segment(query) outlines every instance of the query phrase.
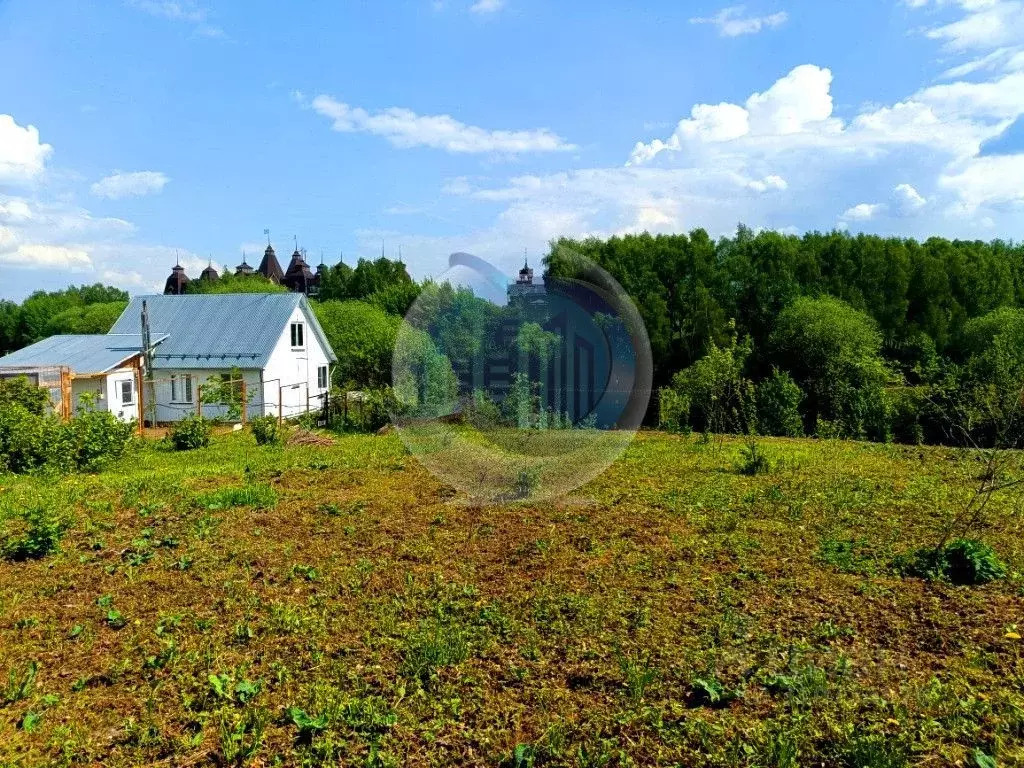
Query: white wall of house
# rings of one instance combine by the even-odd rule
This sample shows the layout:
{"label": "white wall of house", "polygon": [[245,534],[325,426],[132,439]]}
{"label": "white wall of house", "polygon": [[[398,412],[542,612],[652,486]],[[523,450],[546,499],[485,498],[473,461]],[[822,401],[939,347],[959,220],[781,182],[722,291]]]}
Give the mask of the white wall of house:
{"label": "white wall of house", "polygon": [[[156,395],[157,412],[156,419],[160,423],[177,421],[197,412],[200,395],[200,386],[207,386],[208,379],[232,374],[232,369],[191,369],[187,368],[171,369],[161,368],[154,371],[153,384]],[[246,396],[249,402],[247,413],[248,417],[259,416],[265,412],[261,397],[260,369],[246,369],[240,371],[246,388]],[[210,419],[227,417],[226,408],[205,403],[202,407],[202,416]],[[145,419],[152,419],[151,404],[145,403]],[[147,399],[149,384],[144,384],[147,388]]]}
{"label": "white wall of house", "polygon": [[[241,371],[249,403],[247,413],[249,418],[262,415],[281,415],[287,418],[321,407],[323,394],[329,389],[330,365],[327,352],[312,331],[304,313],[297,306],[275,345],[264,369],[245,369]],[[160,368],[154,374],[158,422],[176,421],[196,412],[199,396],[199,385],[205,385],[209,377],[232,373],[230,368],[218,369]],[[225,408],[203,404],[202,413],[205,418],[226,417]],[[300,324],[302,328],[300,343],[293,344],[292,324]],[[147,402],[146,419],[151,418],[151,409]],[[191,385],[185,382],[191,376]]]}
{"label": "white wall of house", "polygon": [[[273,406],[266,412],[275,415],[278,401],[282,404],[281,410],[284,417],[295,416],[309,409],[315,410],[322,405],[322,396],[329,388],[330,365],[326,349],[319,342],[301,308],[296,307],[274,349],[270,356],[264,372],[264,401]],[[302,324],[302,345],[292,345],[292,324]],[[327,371],[326,386],[323,380],[323,368]]]}
{"label": "white wall of house", "polygon": [[[127,422],[137,418],[138,395],[134,368],[121,368],[99,376],[73,378],[71,384],[72,402],[74,413],[85,409],[84,395],[92,397],[92,406],[98,410],[110,411],[123,421]],[[126,403],[125,395],[130,398]]]}

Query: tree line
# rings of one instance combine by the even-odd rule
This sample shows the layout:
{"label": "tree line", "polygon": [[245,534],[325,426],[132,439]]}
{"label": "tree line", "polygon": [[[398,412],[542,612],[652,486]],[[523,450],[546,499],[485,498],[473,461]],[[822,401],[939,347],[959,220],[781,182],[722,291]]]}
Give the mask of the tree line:
{"label": "tree line", "polygon": [[754,427],[779,434],[820,434],[930,442],[989,440],[1015,414],[1024,371],[1024,246],[1003,241],[982,242],[930,238],[922,243],[915,239],[814,232],[799,237],[772,231],[755,232],[741,225],[734,236],[714,240],[700,228],[688,234],[558,240],[546,260],[549,274],[571,277],[575,253],[584,255],[611,273],[635,301],[650,337],[660,398],[651,419],[682,428],[746,431]]}

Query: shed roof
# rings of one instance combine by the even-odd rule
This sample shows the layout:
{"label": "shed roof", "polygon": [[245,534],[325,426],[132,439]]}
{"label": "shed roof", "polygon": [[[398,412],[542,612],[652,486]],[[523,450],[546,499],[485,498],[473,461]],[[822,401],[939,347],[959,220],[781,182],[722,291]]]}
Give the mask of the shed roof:
{"label": "shed roof", "polygon": [[[0,358],[0,369],[36,369],[52,367],[66,367],[79,376],[105,373],[116,368],[142,352],[140,333],[110,333],[112,334],[68,335],[52,336]],[[153,334],[152,343],[156,346],[168,337],[164,334]]]}
{"label": "shed roof", "polygon": [[158,295],[134,297],[112,328],[111,333],[140,333],[142,302],[146,301],[152,335],[169,334],[168,338],[154,351],[153,369],[187,368],[218,369],[233,367],[248,369],[265,367],[292,314],[297,307],[303,311],[308,326],[327,352],[328,359],[334,362],[336,358],[305,296],[298,294],[236,294]]}

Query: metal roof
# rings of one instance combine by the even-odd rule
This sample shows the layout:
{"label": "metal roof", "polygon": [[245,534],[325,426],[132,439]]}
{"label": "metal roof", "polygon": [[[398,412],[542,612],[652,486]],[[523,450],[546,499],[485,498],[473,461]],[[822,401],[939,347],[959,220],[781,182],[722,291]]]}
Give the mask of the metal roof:
{"label": "metal roof", "polygon": [[[35,369],[51,367],[66,367],[79,376],[101,374],[119,367],[125,362],[141,353],[142,347],[140,334],[122,334],[60,335],[52,336],[0,358],[0,369]],[[167,339],[167,335],[153,334],[152,343],[156,345]]]}
{"label": "metal roof", "polygon": [[241,368],[264,368],[295,308],[301,308],[309,328],[324,347],[329,360],[335,362],[336,358],[305,296],[301,294],[281,293],[277,294],[217,294],[137,296],[133,298],[110,332],[140,334],[142,302],[146,301],[152,335],[168,334],[168,338],[154,351],[153,369],[188,368],[208,369]]}

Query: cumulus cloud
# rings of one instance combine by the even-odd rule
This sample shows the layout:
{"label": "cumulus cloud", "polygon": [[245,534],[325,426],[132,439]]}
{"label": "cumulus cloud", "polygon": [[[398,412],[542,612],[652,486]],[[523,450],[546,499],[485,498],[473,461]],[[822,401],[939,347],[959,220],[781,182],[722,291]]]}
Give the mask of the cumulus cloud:
{"label": "cumulus cloud", "polygon": [[959,208],[963,213],[972,214],[982,206],[1024,205],[1024,158],[1024,154],[1012,154],[977,157],[965,162],[961,167],[949,170],[939,178],[940,186],[954,193],[959,201]]}
{"label": "cumulus cloud", "polygon": [[38,128],[32,125],[21,127],[9,114],[0,114],[0,182],[16,183],[29,181],[41,174],[46,160],[52,154],[53,148],[48,144],[40,143]]}
{"label": "cumulus cloud", "polygon": [[154,171],[124,172],[117,171],[113,174],[102,179],[92,184],[91,189],[92,194],[98,197],[110,199],[119,199],[129,197],[138,197],[160,192],[170,179],[163,173]]}
{"label": "cumulus cloud", "polygon": [[897,206],[900,212],[904,215],[911,215],[917,213],[927,204],[927,201],[911,184],[903,183],[896,186],[893,193],[897,201]]}
{"label": "cumulus cloud", "polygon": [[725,7],[712,17],[690,19],[690,24],[711,24],[717,28],[721,36],[732,37],[758,33],[765,30],[776,28],[784,24],[788,19],[788,14],[783,11],[764,16],[745,16],[745,6]]}
{"label": "cumulus cloud", "polygon": [[832,119],[833,102],[830,90],[833,75],[830,70],[809,64],[796,67],[765,91],[752,94],[742,106],[730,103],[721,103],[717,105],[697,104],[691,110],[690,117],[680,121],[672,135],[664,140],[656,139],[649,143],[637,142],[627,164],[645,164],[666,150],[675,152],[695,143],[726,143],[749,137],[780,137],[806,132],[833,133],[841,129],[841,123]]}
{"label": "cumulus cloud", "polygon": [[885,210],[885,205],[880,203],[861,203],[846,210],[840,217],[842,221],[867,221],[872,219]]}
{"label": "cumulus cloud", "polygon": [[400,148],[423,146],[442,150],[456,154],[496,154],[513,155],[527,153],[569,151],[577,148],[548,129],[514,131],[502,130],[489,130],[465,124],[448,115],[419,115],[409,109],[393,107],[373,113],[359,107],[353,107],[326,95],[318,95],[311,103],[313,111],[332,120],[332,130],[348,133],[366,133],[384,137],[393,145]]}

